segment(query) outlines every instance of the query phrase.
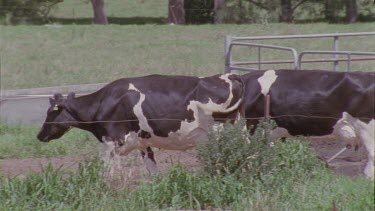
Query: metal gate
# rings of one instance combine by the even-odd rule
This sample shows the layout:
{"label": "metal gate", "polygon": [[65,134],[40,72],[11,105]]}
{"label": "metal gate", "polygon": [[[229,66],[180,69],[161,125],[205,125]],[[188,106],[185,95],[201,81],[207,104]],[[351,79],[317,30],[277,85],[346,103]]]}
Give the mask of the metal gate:
{"label": "metal gate", "polygon": [[[346,33],[324,34],[298,35],[278,36],[265,36],[243,37],[226,36],[225,41],[225,73],[229,73],[233,70],[244,70],[242,71],[260,70],[262,64],[292,64],[294,70],[302,69],[302,63],[327,62],[333,62],[333,70],[336,72],[339,62],[347,62],[347,71],[350,71],[350,67],[351,61],[356,61],[375,60],[375,52],[349,51],[339,51],[338,49],[340,37],[367,36],[375,36],[375,32],[362,32],[360,33]],[[331,51],[311,50],[305,50],[298,54],[297,50],[294,48],[282,46],[263,44],[250,42],[255,40],[300,39],[308,39],[325,38],[329,37],[333,38],[333,48]],[[258,50],[258,61],[232,61],[232,56],[233,46],[243,46],[256,47]],[[272,60],[262,61],[262,49],[270,49],[288,52],[293,58],[289,60]],[[333,57],[329,59],[310,59],[302,60],[303,56],[307,54],[329,54]],[[244,67],[247,65],[258,65],[257,68]],[[346,58],[338,58],[337,55],[346,55]],[[362,57],[352,58],[351,55],[361,56]]]}

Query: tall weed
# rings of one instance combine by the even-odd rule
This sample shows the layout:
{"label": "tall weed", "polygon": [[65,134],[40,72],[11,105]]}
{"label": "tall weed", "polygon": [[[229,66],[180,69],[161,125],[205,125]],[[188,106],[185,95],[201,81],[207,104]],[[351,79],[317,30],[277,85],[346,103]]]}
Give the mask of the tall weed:
{"label": "tall weed", "polygon": [[37,209],[42,210],[61,209],[65,208],[76,209],[82,209],[85,205],[85,201],[90,201],[94,198],[98,198],[106,184],[100,174],[101,167],[101,163],[98,159],[93,161],[89,161],[80,164],[78,172],[72,173],[63,172],[60,168],[54,169],[50,163],[40,174],[32,174],[23,179],[15,178],[2,179],[0,182],[0,206],[1,210],[17,209],[24,209],[33,210]]}

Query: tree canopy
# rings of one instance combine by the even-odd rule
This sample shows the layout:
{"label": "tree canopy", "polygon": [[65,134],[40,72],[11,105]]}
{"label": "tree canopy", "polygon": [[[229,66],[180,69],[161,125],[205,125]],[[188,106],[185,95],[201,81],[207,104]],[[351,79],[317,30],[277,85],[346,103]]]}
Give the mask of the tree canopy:
{"label": "tree canopy", "polygon": [[[340,22],[353,23],[359,21],[375,21],[375,2],[372,0],[164,0],[168,2],[168,23],[182,24],[221,23],[254,23],[277,22],[285,22],[289,23],[302,22],[324,21],[333,23]],[[50,9],[65,0],[0,0],[0,19],[2,23],[7,23],[12,24],[21,22],[26,20],[32,23],[44,23],[49,21]],[[91,3],[93,12],[92,24],[108,24],[108,19],[105,10],[105,0],[80,0],[84,3]],[[141,3],[138,7],[142,7]]]}

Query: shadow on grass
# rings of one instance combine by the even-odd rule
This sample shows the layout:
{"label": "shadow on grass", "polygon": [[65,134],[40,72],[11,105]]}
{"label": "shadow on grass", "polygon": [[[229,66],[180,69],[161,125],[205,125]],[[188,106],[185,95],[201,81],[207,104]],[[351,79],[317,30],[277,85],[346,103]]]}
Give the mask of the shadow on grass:
{"label": "shadow on grass", "polygon": [[[295,23],[302,24],[315,23],[319,23],[326,22],[332,24],[348,24],[345,18],[346,17],[335,17],[334,19],[328,20],[324,18],[307,19],[309,18],[297,20],[296,19]],[[360,14],[357,18],[357,22],[355,23],[368,22],[375,22],[375,14],[364,15]]]}
{"label": "shadow on grass", "polygon": [[[127,25],[131,25],[136,24],[136,25],[151,24],[165,24],[168,20],[164,17],[108,17],[108,20],[109,24]],[[52,17],[48,19],[48,20],[53,23],[59,23],[65,25],[73,24],[80,25],[88,25],[92,24],[92,18],[54,18]]]}

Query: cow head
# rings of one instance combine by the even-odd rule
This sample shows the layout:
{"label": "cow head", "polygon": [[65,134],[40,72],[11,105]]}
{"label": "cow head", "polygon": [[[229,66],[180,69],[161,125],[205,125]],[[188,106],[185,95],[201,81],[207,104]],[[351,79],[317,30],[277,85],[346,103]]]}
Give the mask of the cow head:
{"label": "cow head", "polygon": [[47,142],[51,140],[59,138],[69,131],[73,124],[75,120],[73,116],[68,112],[67,106],[72,98],[74,98],[74,93],[70,93],[68,96],[68,99],[64,99],[61,94],[55,94],[54,97],[49,99],[50,105],[47,111],[47,116],[43,125],[40,131],[37,136],[40,141]]}

